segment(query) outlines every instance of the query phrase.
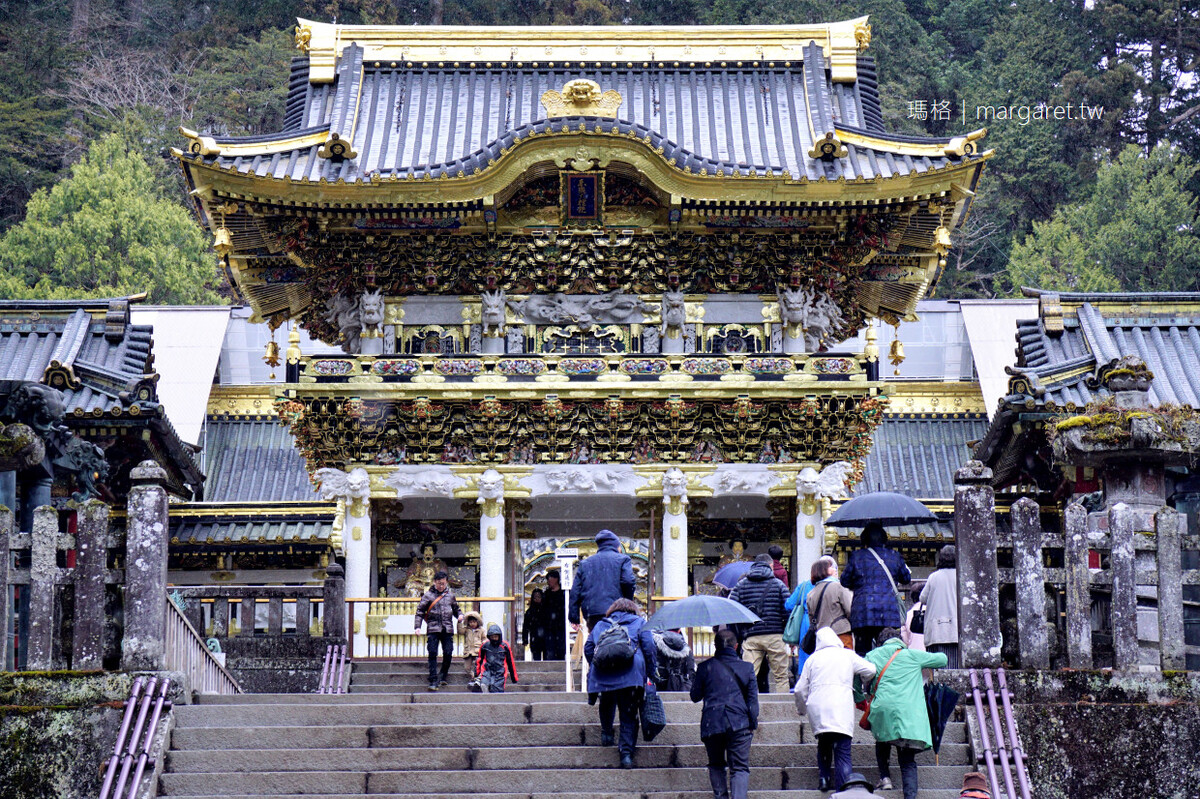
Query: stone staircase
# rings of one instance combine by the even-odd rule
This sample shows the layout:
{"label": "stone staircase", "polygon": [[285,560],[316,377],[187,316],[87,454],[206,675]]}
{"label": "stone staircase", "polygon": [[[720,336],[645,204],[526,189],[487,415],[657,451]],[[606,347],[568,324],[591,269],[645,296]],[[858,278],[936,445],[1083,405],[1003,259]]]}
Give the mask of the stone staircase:
{"label": "stone staircase", "polygon": [[[562,663],[518,663],[522,683],[501,696],[466,693],[464,675],[452,673],[452,684],[435,693],[426,691],[424,663],[356,663],[349,694],[338,696],[266,694],[200,698],[198,704],[175,707],[171,745],[159,786],[159,796],[238,799],[305,796],[344,799],[366,795],[404,799],[551,799],[703,799],[710,796],[704,749],[697,736],[700,707],[681,694],[664,694],[669,725],[652,743],[638,745],[635,770],[618,770],[616,748],[600,748],[596,709],[587,705],[584,693],[564,693]],[[791,696],[763,696],[760,724],[751,753],[753,799],[818,799],[815,741],[807,724],[797,716]],[[930,751],[919,756],[922,799],[955,798],[971,757],[963,723],[950,724],[937,766]],[[873,780],[876,776],[870,733],[860,733],[853,746],[853,765]],[[892,776],[898,787],[899,768],[893,763]],[[900,790],[879,795],[900,797]]]}

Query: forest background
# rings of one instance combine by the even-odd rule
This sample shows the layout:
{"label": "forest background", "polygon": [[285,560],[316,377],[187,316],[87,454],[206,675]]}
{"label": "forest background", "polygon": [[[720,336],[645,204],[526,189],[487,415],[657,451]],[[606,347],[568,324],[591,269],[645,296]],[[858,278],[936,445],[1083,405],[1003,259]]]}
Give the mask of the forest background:
{"label": "forest background", "polygon": [[[375,0],[48,0],[0,1],[0,297],[110,296],[149,289],[152,303],[212,303],[232,296],[204,234],[195,221],[178,166],[165,152],[180,143],[179,125],[222,135],[252,135],[281,129],[296,16],[347,23],[486,25],[777,24],[824,22],[870,14],[887,126],[895,131],[949,136],[987,125],[986,146],[997,150],[935,296],[956,298],[1012,295],[1027,286],[1083,291],[1200,291],[1200,231],[1197,227],[1200,145],[1200,3],[1159,0],[860,0],[438,0],[407,4]],[[1102,107],[1099,119],[975,120],[977,107],[1042,106]]]}

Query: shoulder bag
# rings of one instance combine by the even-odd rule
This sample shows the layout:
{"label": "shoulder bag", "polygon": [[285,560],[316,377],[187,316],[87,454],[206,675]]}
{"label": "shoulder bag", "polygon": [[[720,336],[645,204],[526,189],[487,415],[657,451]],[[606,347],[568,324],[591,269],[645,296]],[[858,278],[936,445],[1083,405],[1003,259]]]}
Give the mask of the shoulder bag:
{"label": "shoulder bag", "polygon": [[864,729],[871,730],[871,723],[869,717],[871,706],[880,685],[884,674],[901,649],[898,649],[889,659],[877,676],[871,691],[867,696],[864,702],[863,713],[859,721],[859,726]]}
{"label": "shoulder bag", "polygon": [[817,626],[817,621],[820,617],[821,606],[823,602],[824,596],[828,589],[828,583],[822,589],[815,611],[810,617],[810,623],[809,628],[800,644],[800,649],[810,656],[815,651]]}

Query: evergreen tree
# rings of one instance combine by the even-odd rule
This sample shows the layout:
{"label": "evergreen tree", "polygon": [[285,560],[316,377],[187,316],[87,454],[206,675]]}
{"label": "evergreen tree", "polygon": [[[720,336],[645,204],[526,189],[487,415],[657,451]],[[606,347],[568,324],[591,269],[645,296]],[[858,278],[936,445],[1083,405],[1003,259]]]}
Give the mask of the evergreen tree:
{"label": "evergreen tree", "polygon": [[1089,198],[1085,202],[1060,208],[1048,222],[1034,222],[1033,233],[1013,249],[1007,277],[1014,288],[1022,286],[1079,291],[1194,291],[1200,288],[1200,237],[1196,228],[1197,198],[1188,188],[1199,167],[1172,147],[1161,145],[1145,155],[1135,146],[1126,147],[1117,160],[1104,164]]}
{"label": "evergreen tree", "polygon": [[189,304],[221,302],[212,288],[218,277],[215,259],[207,245],[204,233],[183,207],[165,198],[147,162],[118,135],[112,134],[95,141],[68,176],[48,190],[42,188],[30,199],[25,220],[8,231],[0,241],[0,296],[19,298],[64,298],[121,296],[147,291],[150,303]]}

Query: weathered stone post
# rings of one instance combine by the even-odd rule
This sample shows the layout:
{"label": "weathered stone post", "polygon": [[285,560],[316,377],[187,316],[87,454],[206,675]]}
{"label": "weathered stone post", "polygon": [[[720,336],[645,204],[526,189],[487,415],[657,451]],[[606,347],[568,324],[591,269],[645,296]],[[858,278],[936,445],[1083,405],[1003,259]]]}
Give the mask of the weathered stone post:
{"label": "weathered stone post", "polygon": [[344,571],[340,565],[333,563],[326,568],[326,577],[323,584],[323,633],[325,638],[330,639],[334,642],[346,640],[345,582],[344,577]]}
{"label": "weathered stone post", "polygon": [[689,594],[688,567],[688,522],[686,511],[688,502],[686,477],[680,468],[670,468],[663,474],[663,506],[661,559],[663,580],[660,590],[663,597],[683,597]]}
{"label": "weathered stone post", "polygon": [[72,654],[72,668],[78,670],[95,670],[102,669],[105,625],[105,582],[109,517],[108,505],[91,498],[78,509],[78,528],[76,540],[75,594],[74,609],[74,636]]}
{"label": "weathered stone post", "polygon": [[128,495],[124,614],[125,624],[122,646],[122,670],[161,670],[165,664],[165,642],[168,522],[167,494],[162,484],[166,479],[166,472],[154,460],[144,460],[130,474],[132,486]]}
{"label": "weathered stone post", "polygon": [[991,485],[992,471],[978,461],[969,461],[955,474],[955,539],[958,555],[957,571],[959,602],[959,640],[962,668],[1001,666],[1002,639],[1000,630],[998,573],[996,560],[997,538],[995,520],[994,491]]}
{"label": "weathered stone post", "polygon": [[1168,507],[1159,510],[1154,517],[1157,542],[1158,585],[1157,590],[1160,652],[1160,664],[1162,671],[1186,669],[1185,633],[1183,615],[1181,533],[1180,513]]}
{"label": "weathered stone post", "polygon": [[1040,510],[1037,502],[1026,496],[1014,502],[1011,511],[1013,534],[1014,579],[1016,590],[1018,639],[1021,667],[1044,669],[1049,668],[1049,654],[1045,615],[1045,585],[1042,546],[1043,533],[1040,521]]}
{"label": "weathered stone post", "polygon": [[1066,632],[1068,663],[1070,667],[1078,669],[1093,669],[1091,626],[1091,601],[1087,510],[1080,502],[1069,503],[1065,513]]}
{"label": "weathered stone post", "polygon": [[1118,503],[1109,508],[1109,530],[1111,538],[1111,569],[1112,575],[1111,620],[1115,669],[1128,669],[1138,666],[1138,646],[1135,560],[1133,521],[1130,509],[1125,503]]}
{"label": "weathered stone post", "polygon": [[8,660],[8,645],[7,622],[9,618],[9,610],[8,605],[10,590],[9,580],[10,554],[10,538],[12,531],[13,514],[10,508],[4,505],[0,505],[0,620],[4,620],[5,625],[3,633],[0,633],[0,670],[6,669]]}
{"label": "weathered stone post", "polygon": [[53,640],[55,629],[55,592],[57,571],[58,511],[47,505],[36,508],[33,514],[31,552],[29,606],[29,631],[27,668],[31,670],[48,670],[53,668]]}

